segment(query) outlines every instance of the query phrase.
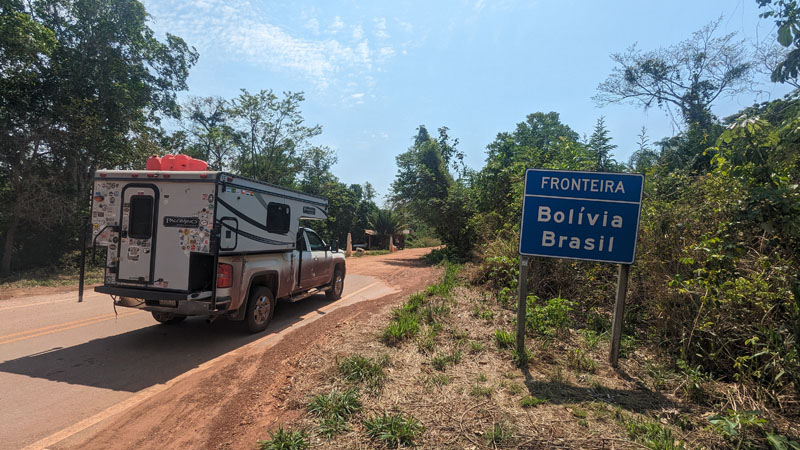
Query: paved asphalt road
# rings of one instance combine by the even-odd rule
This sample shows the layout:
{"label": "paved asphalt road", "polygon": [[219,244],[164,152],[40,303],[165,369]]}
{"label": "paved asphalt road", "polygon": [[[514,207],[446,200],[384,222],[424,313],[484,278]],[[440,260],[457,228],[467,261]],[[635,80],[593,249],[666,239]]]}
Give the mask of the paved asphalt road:
{"label": "paved asphalt road", "polygon": [[77,303],[77,292],[23,298],[0,301],[0,415],[0,449],[23,448],[89,419],[146,389],[164,383],[199,366],[248,344],[257,346],[266,341],[274,341],[298,326],[304,326],[331,310],[357,302],[381,297],[392,292],[391,288],[373,277],[349,274],[342,299],[331,304],[321,294],[295,303],[279,303],[272,323],[265,333],[254,335],[247,334],[240,324],[221,319],[209,325],[203,318],[190,318],[178,325],[162,325],[155,322],[150,313],[128,308],[118,308],[115,315],[110,297],[87,290],[83,303]]}

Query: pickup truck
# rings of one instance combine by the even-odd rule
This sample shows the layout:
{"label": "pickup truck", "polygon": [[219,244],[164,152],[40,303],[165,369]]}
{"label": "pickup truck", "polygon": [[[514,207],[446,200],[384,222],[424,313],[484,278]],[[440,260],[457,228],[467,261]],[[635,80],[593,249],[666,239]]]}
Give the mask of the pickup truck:
{"label": "pickup truck", "polygon": [[321,220],[327,217],[328,201],[324,198],[227,173],[209,171],[101,170],[96,173],[92,204],[93,244],[107,248],[104,283],[94,290],[111,295],[116,306],[148,310],[159,323],[176,324],[189,316],[222,317],[243,322],[249,331],[256,333],[266,329],[279,299],[295,301],[323,292],[332,300],[341,298],[346,272],[345,258],[336,241],[328,244],[313,230],[300,226],[300,220]]}

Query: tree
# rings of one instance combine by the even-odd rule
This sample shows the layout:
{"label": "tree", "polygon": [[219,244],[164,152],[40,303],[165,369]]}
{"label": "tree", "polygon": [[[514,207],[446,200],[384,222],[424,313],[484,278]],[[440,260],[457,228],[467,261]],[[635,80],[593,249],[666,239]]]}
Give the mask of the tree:
{"label": "tree", "polygon": [[610,156],[610,152],[617,148],[617,145],[611,143],[611,138],[608,130],[605,125],[603,115],[597,120],[596,125],[587,145],[589,151],[594,154],[596,161],[596,167],[598,170],[605,171],[611,170],[613,164]]}
{"label": "tree", "polygon": [[401,218],[390,210],[386,209],[377,209],[369,219],[369,225],[376,232],[378,236],[382,238],[381,241],[385,240],[388,246],[389,240],[393,238],[393,236],[401,233],[406,227]]}
{"label": "tree", "polygon": [[243,124],[245,138],[241,140],[241,150],[234,164],[240,173],[247,174],[256,179],[284,186],[292,186],[296,181],[296,177],[302,169],[301,153],[311,147],[309,140],[323,132],[320,125],[306,126],[299,106],[305,99],[303,93],[284,92],[282,100],[270,90],[262,90],[254,95],[243,88],[241,94],[232,101],[232,114]]}
{"label": "tree", "polygon": [[567,125],[561,122],[559,114],[555,112],[544,113],[538,112],[528,115],[524,121],[517,124],[514,131],[498,133],[494,141],[487,146],[486,166],[474,178],[477,207],[482,213],[481,221],[487,222],[486,229],[498,230],[506,226],[515,227],[519,226],[520,201],[522,194],[522,179],[526,168],[552,168],[582,170],[591,170],[595,168],[595,159],[579,140],[579,135]]}
{"label": "tree", "polygon": [[655,150],[650,147],[649,138],[647,135],[646,127],[643,126],[639,135],[638,136],[637,149],[634,151],[629,160],[629,164],[632,169],[638,172],[643,172],[648,169],[653,167],[658,161],[659,155]]}
{"label": "tree", "polygon": [[424,126],[420,126],[413,146],[396,157],[398,168],[396,177],[391,187],[391,201],[396,209],[406,210],[418,220],[430,226],[447,246],[453,256],[464,257],[468,255],[474,242],[469,221],[474,212],[474,199],[467,192],[466,179],[455,180],[449,170],[441,148],[446,149],[451,158],[461,152],[456,148],[458,140],[451,140],[445,127],[440,128],[439,140],[431,138]]}
{"label": "tree", "polygon": [[321,194],[324,185],[335,180],[335,178],[330,170],[332,166],[336,164],[338,159],[334,151],[327,147],[321,146],[315,146],[303,151],[301,159],[301,178],[300,185],[303,191],[317,195]]}
{"label": "tree", "polygon": [[[189,68],[197,61],[197,53],[178,37],[168,34],[165,42],[159,42],[146,24],[147,15],[141,3],[133,0],[33,0],[23,3],[16,0],[4,0],[0,6],[0,129],[5,145],[0,158],[0,178],[3,182],[2,210],[12,212],[4,218],[2,231],[4,242],[0,271],[8,272],[20,244],[16,234],[22,226],[40,230],[59,224],[65,232],[51,235],[39,233],[24,245],[44,245],[50,252],[42,252],[47,259],[70,246],[77,227],[88,208],[87,196],[93,172],[100,166],[125,167],[133,161],[143,161],[146,147],[137,137],[152,134],[160,115],[177,115],[176,91],[185,89]],[[48,186],[47,198],[35,208],[28,208],[45,192],[41,186]]]}
{"label": "tree", "polygon": [[655,104],[672,114],[672,108],[676,108],[684,124],[688,126],[695,124],[702,130],[708,130],[713,122],[710,106],[720,95],[736,95],[748,88],[752,66],[743,42],[735,40],[736,33],[732,33],[719,37],[714,36],[722,19],[718,19],[694,33],[691,38],[669,47],[643,53],[634,44],[625,52],[610,55],[616,65],[609,77],[598,86],[598,94],[593,98],[601,107],[610,103],[629,102],[640,105],[647,109]]}
{"label": "tree", "polygon": [[229,160],[233,155],[236,145],[239,141],[239,137],[230,123],[230,113],[227,101],[220,97],[191,97],[183,108],[183,114],[186,118],[188,135],[191,139],[192,144],[185,149],[188,154],[202,159],[208,162],[211,169],[216,170],[224,170],[229,164]]}
{"label": "tree", "polygon": [[785,53],[781,54],[772,67],[771,80],[775,82],[787,83],[798,88],[798,77],[800,73],[800,8],[795,0],[756,0],[760,8],[769,8],[769,10],[761,13],[760,18],[774,18],[777,29],[777,40],[780,45],[789,50]]}

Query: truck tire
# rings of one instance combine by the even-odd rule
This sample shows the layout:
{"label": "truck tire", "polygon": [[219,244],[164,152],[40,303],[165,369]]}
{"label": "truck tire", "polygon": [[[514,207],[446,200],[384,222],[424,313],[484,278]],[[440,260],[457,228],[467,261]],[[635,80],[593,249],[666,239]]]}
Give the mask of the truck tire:
{"label": "truck tire", "polygon": [[334,272],[331,283],[330,288],[326,292],[326,298],[329,300],[338,300],[342,296],[344,280],[344,274],[341,268],[337,268]]}
{"label": "truck tire", "polygon": [[158,311],[152,311],[153,318],[158,322],[164,324],[170,325],[179,323],[186,319],[187,316],[183,315],[179,315],[171,313]]}
{"label": "truck tire", "polygon": [[276,304],[273,293],[268,287],[262,286],[257,286],[252,291],[248,301],[244,322],[248,330],[252,333],[260,333],[266,329],[274,313],[275,304]]}

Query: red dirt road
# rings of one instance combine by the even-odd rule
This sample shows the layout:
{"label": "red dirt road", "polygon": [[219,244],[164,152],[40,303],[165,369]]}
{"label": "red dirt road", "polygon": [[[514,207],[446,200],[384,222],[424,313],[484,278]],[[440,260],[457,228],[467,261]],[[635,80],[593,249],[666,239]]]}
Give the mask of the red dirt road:
{"label": "red dirt road", "polygon": [[267,438],[269,430],[299,414],[298,410],[287,405],[287,394],[295,379],[304,376],[305,355],[318,344],[332,338],[339,327],[363,322],[389,305],[401,303],[407,295],[436,281],[440,273],[437,268],[424,265],[419,258],[431,249],[409,249],[392,254],[348,259],[348,274],[360,274],[378,278],[393,287],[398,292],[375,300],[364,301],[333,310],[317,320],[293,329],[270,347],[254,346],[221,363],[186,377],[128,410],[112,415],[98,424],[67,438],[50,448],[98,449],[133,448],[145,449],[180,448],[227,449],[252,448],[258,440]]}

